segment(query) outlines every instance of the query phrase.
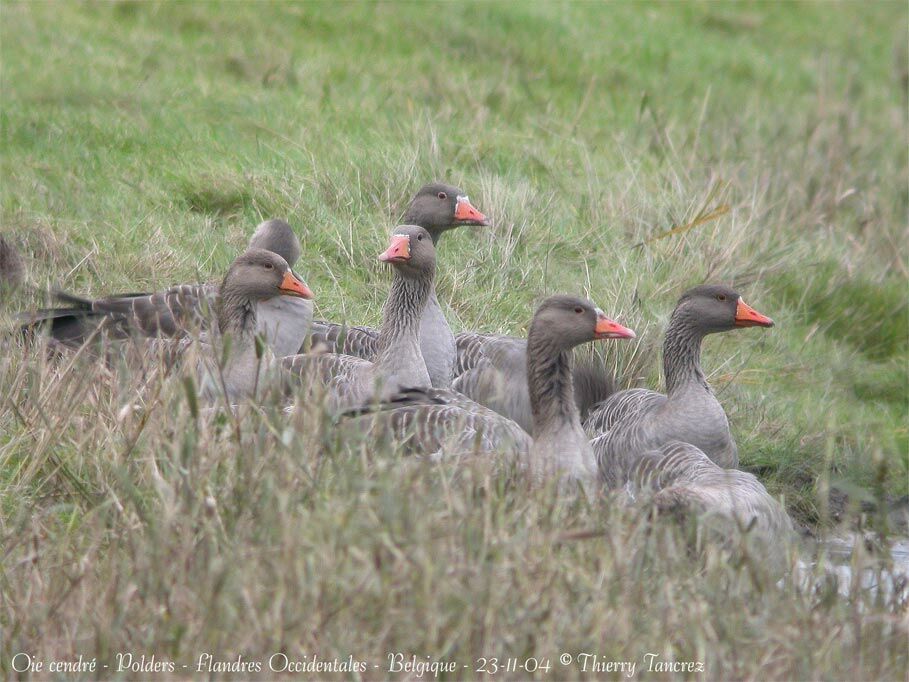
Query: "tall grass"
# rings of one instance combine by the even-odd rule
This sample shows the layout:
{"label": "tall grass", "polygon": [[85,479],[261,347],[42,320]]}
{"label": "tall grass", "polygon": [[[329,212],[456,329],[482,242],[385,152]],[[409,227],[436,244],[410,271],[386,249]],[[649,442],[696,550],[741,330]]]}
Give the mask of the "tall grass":
{"label": "tall grass", "polygon": [[854,582],[836,586],[821,567],[806,575],[794,548],[783,559],[790,569],[783,581],[766,556],[708,543],[694,555],[680,530],[608,499],[569,499],[481,460],[433,464],[408,461],[376,444],[341,447],[315,415],[302,409],[290,418],[269,402],[227,418],[195,413],[181,382],[151,375],[141,403],[120,373],[99,373],[93,362],[65,372],[25,355],[4,365],[2,378],[19,396],[9,401],[23,432],[3,454],[10,482],[27,491],[28,502],[6,495],[0,531],[3,542],[4,671],[11,675],[11,655],[24,650],[37,659],[95,657],[115,667],[118,652],[195,666],[206,651],[219,660],[264,660],[281,651],[292,660],[353,658],[370,662],[368,677],[385,677],[390,652],[459,662],[459,677],[474,677],[480,658],[549,658],[556,679],[574,679],[581,668],[557,663],[561,654],[595,653],[599,660],[634,660],[642,671],[650,660],[700,662],[710,677],[769,678],[837,677],[899,679],[906,671],[906,589],[862,589],[862,570],[893,569],[887,557],[856,550]]}

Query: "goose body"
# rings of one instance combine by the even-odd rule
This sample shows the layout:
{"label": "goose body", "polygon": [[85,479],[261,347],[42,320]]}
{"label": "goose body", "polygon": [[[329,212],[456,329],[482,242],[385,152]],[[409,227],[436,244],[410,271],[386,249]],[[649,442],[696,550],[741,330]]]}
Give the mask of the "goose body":
{"label": "goose body", "polygon": [[[434,183],[421,188],[408,206],[403,219],[404,223],[425,228],[436,246],[445,231],[464,225],[488,226],[487,218],[472,206],[467,196],[459,189],[450,185]],[[447,387],[451,385],[456,358],[455,338],[440,305],[433,283],[420,322],[420,350],[434,387]],[[365,326],[350,327],[337,323],[319,320],[313,324],[313,344],[322,346],[331,352],[352,355],[371,361],[379,351],[379,330]]]}
{"label": "goose body", "polygon": [[515,423],[450,389],[427,388],[395,394],[383,402],[351,409],[342,414],[343,421],[370,440],[394,440],[406,452],[435,459],[446,453],[460,455],[496,455],[526,458],[532,443],[531,437]]}
{"label": "goose body", "polygon": [[[639,453],[628,470],[625,488],[635,497],[650,495],[658,510],[680,516],[701,516],[725,521],[731,525],[730,530],[755,530],[767,539],[776,540],[784,538],[792,531],[792,523],[784,508],[766,489],[753,474],[735,469],[724,469],[710,460],[704,452],[691,444],[678,441],[668,441],[658,448]],[[601,455],[603,437],[593,442],[595,454]]]}

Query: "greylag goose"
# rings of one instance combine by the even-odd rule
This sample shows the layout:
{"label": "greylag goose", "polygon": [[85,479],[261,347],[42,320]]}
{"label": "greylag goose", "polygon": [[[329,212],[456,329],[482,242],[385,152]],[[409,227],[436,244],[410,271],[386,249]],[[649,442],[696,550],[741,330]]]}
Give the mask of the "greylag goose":
{"label": "greylag goose", "polygon": [[591,411],[584,425],[587,434],[598,441],[597,453],[600,470],[611,487],[627,481],[629,471],[641,453],[657,449],[671,441],[680,441],[695,446],[720,467],[733,468],[738,465],[737,448],[730,432],[726,414],[707,381],[700,364],[701,344],[706,335],[742,327],[773,327],[773,321],[747,305],[738,293],[726,286],[704,285],[689,290],[680,299],[670,319],[663,346],[663,363],[667,395],[644,389],[631,389],[616,393]]}
{"label": "greylag goose", "polygon": [[691,289],[680,298],[666,332],[663,354],[667,396],[644,389],[633,389],[616,393],[592,411],[584,427],[593,438],[591,444],[600,476],[610,488],[624,487],[632,496],[649,495],[659,510],[677,515],[695,515],[721,527],[716,529],[727,535],[741,529],[755,529],[763,540],[775,542],[791,531],[791,521],[783,508],[752,474],[728,467],[737,466],[737,451],[722,407],[716,399],[700,367],[700,346],[705,335],[741,327],[772,326],[774,322],[744,303],[739,294],[726,286],[706,285]]}
{"label": "greylag goose", "polygon": [[513,421],[467,399],[450,389],[433,389],[409,392],[381,405],[350,411],[345,416],[360,421],[369,434],[393,435],[410,451],[436,456],[443,451],[484,454],[516,455],[535,472],[546,476],[556,472],[565,478],[584,481],[595,480],[596,472],[591,446],[583,430],[575,401],[570,358],[572,349],[579,344],[598,339],[635,337],[633,332],[610,320],[588,300],[557,294],[545,300],[536,311],[529,331],[526,358],[526,372],[533,414],[534,438]]}
{"label": "greylag goose", "polygon": [[421,353],[420,340],[420,321],[432,291],[435,272],[435,249],[431,235],[422,226],[400,225],[392,233],[388,249],[377,257],[394,268],[394,278],[384,306],[377,351],[373,362],[345,354],[302,354],[284,358],[282,365],[307,387],[319,386],[327,388],[329,409],[333,411],[376,400],[383,400],[403,389],[430,387],[430,377]]}
{"label": "greylag goose", "polygon": [[[73,307],[42,310],[19,318],[25,331],[47,326],[51,339],[66,346],[79,347],[93,334],[103,332],[116,338],[137,335],[141,337],[180,337],[191,331],[205,331],[210,327],[219,290],[216,284],[181,284],[155,294],[123,294],[92,300],[83,299],[62,292],[57,295]],[[312,303],[307,299],[278,296],[262,302],[257,317],[260,334],[278,357],[295,353],[299,345],[299,339],[307,333],[312,319]],[[301,253],[299,241],[288,223],[276,219],[263,222],[256,229],[249,243],[249,249],[264,249],[280,255],[288,264],[296,263]]]}
{"label": "greylag goose", "polygon": [[[402,220],[404,224],[420,226],[427,230],[435,246],[446,231],[461,226],[489,226],[487,218],[472,205],[464,192],[457,188],[446,184],[435,183],[426,185],[419,190],[409,205]],[[451,383],[456,356],[454,336],[440,306],[433,283],[420,325],[421,349],[433,386],[448,387]],[[373,359],[379,348],[379,330],[366,326],[349,327],[331,322],[317,321],[313,324],[312,345],[322,344],[331,352],[347,354],[369,360]]]}
{"label": "greylag goose", "polygon": [[586,482],[596,479],[596,467],[590,442],[583,429],[577,404],[570,358],[571,350],[582,343],[602,339],[635,339],[635,333],[607,318],[603,312],[589,301],[567,296],[554,296],[544,301],[535,314],[528,335],[526,350],[526,372],[533,427],[533,444],[530,454],[533,469],[546,471],[550,466],[571,480]]}
{"label": "greylag goose", "polygon": [[230,339],[229,353],[222,366],[217,368],[209,367],[202,382],[203,395],[210,398],[218,394],[220,388],[231,401],[255,395],[263,371],[270,363],[270,358],[266,358],[263,364],[261,349],[256,348],[256,339],[261,336],[263,328],[259,320],[264,307],[278,298],[297,298],[308,300],[313,298],[312,292],[292,271],[286,260],[274,252],[258,248],[250,248],[233,262],[219,287],[215,305],[219,342]]}

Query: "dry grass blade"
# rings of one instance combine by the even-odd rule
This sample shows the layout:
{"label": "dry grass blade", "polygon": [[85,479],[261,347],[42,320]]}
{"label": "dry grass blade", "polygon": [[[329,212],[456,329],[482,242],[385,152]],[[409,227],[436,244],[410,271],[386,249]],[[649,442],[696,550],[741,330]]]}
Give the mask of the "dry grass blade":
{"label": "dry grass blade", "polygon": [[708,223],[728,214],[733,209],[729,204],[723,203],[710,209],[707,208],[714,200],[718,196],[726,192],[731,185],[717,180],[711,187],[695,217],[686,223],[676,226],[636,244],[632,248],[636,249],[648,244],[673,236],[683,234],[701,225]]}

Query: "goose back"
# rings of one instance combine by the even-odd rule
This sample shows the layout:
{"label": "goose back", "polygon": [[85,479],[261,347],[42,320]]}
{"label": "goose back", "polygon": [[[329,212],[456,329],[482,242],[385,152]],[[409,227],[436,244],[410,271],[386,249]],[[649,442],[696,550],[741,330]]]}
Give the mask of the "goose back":
{"label": "goose back", "polygon": [[379,333],[378,329],[366,326],[348,326],[316,319],[312,324],[311,330],[311,348],[323,352],[345,354],[369,360],[373,359],[378,351],[378,345]]}
{"label": "goose back", "polygon": [[400,393],[381,403],[359,407],[342,415],[346,424],[365,434],[369,440],[393,439],[406,453],[436,459],[442,456],[497,455],[508,457],[525,458],[532,444],[530,436],[515,423],[475,403],[453,390],[429,388]]}
{"label": "goose back", "polygon": [[727,519],[735,528],[755,530],[769,538],[781,540],[792,532],[791,520],[782,505],[772,497],[753,474],[734,469],[723,469],[709,459],[703,451],[688,443],[669,441],[659,448],[641,453],[629,471],[626,485],[634,495],[651,495],[655,504],[662,511],[684,516],[713,516]]}

